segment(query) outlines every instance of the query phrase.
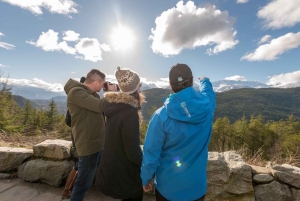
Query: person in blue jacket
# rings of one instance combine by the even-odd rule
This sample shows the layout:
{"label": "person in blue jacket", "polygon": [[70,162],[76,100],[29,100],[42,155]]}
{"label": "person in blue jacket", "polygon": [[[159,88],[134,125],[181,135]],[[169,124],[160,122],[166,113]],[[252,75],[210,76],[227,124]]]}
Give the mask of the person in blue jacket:
{"label": "person in blue jacket", "polygon": [[156,187],[156,200],[185,201],[190,201],[195,200],[204,201],[207,188],[207,180],[206,169],[208,158],[208,148],[211,137],[214,112],[216,107],[216,96],[213,90],[212,85],[208,78],[204,77],[200,79],[200,91],[193,89],[193,77],[191,69],[185,64],[177,64],[170,69],[169,76],[170,86],[173,92],[165,101],[163,106],[155,112],[151,118],[147,132],[143,150],[143,158],[141,170],[141,175],[143,187],[146,192],[152,190],[151,181],[154,177],[154,183]]}

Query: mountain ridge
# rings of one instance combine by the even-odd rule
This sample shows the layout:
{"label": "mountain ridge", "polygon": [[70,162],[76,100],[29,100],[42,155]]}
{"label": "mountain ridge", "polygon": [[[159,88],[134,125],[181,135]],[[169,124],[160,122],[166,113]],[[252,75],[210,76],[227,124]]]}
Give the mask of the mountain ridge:
{"label": "mountain ridge", "polygon": [[[224,80],[218,80],[220,81],[216,81],[212,82],[213,87],[215,92],[223,92],[235,89],[250,88],[291,88],[300,87],[300,82],[286,84],[275,86],[268,85],[258,81],[246,81]],[[61,97],[65,97],[66,95],[64,91],[59,92],[49,91],[45,89],[31,86],[27,86],[13,85],[15,86],[11,86],[13,95],[18,95],[22,96],[27,99],[36,99],[41,100],[41,99],[45,100],[53,98]],[[141,91],[144,91],[155,88],[160,88],[154,83],[143,83],[142,86]],[[199,90],[199,86],[198,82],[194,82],[194,89]],[[170,89],[169,85],[168,87],[162,88],[163,89]],[[101,90],[100,95],[103,93]],[[63,98],[60,99],[63,100]]]}

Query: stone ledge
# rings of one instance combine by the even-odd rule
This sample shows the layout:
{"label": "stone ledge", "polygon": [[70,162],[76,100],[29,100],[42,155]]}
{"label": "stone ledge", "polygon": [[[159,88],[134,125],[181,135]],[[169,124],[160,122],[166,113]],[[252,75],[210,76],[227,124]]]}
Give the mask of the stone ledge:
{"label": "stone ledge", "polygon": [[286,164],[282,164],[284,165],[276,165],[272,167],[274,171],[274,173],[276,177],[279,180],[285,183],[295,187],[298,188],[300,188],[300,168]]}
{"label": "stone ledge", "polygon": [[19,148],[4,147],[0,147],[0,170],[1,172],[5,171],[9,171],[17,169],[25,160],[33,156],[33,152],[31,149]]}
{"label": "stone ledge", "polygon": [[253,179],[254,182],[261,184],[269,183],[275,179],[270,175],[268,174],[258,174],[254,176]]}
{"label": "stone ledge", "polygon": [[47,140],[43,142],[33,146],[33,150],[34,156],[38,157],[47,158],[57,159],[61,160],[70,158],[71,156],[71,151],[72,143],[71,141],[61,140]]}
{"label": "stone ledge", "polygon": [[274,181],[268,184],[259,185],[254,187],[255,191],[255,195],[256,201],[292,201],[294,200],[292,196],[291,192],[288,186],[280,183],[276,181]]}
{"label": "stone ledge", "polygon": [[224,200],[225,196],[227,200],[248,200],[254,198],[254,191],[252,183],[252,174],[251,169],[249,165],[245,163],[241,156],[234,151],[229,151],[223,153],[213,152],[209,152],[207,170],[208,185],[207,194],[207,199],[216,200],[214,201]]}
{"label": "stone ledge", "polygon": [[26,181],[33,182],[37,182],[39,181],[43,183],[46,183],[53,186],[60,186],[68,175],[71,170],[75,164],[74,162],[70,161],[45,161],[43,160],[40,159],[36,160],[32,160],[25,163],[20,166],[18,172],[18,177],[21,178]]}

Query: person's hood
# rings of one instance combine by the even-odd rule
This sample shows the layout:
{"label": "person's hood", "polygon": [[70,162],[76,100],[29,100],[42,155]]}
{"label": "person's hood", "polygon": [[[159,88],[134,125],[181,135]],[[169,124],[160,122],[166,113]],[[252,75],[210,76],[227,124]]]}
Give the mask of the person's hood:
{"label": "person's hood", "polygon": [[131,107],[138,109],[139,105],[138,102],[139,101],[132,96],[121,92],[106,92],[104,95],[104,97],[106,101],[104,111],[104,115],[108,117],[110,117],[118,113],[123,110],[128,108]]}
{"label": "person's hood", "polygon": [[66,84],[65,83],[64,89],[67,95],[71,89],[75,87],[81,87],[88,90],[88,91],[92,92],[90,89],[81,83],[75,80],[71,79],[70,78]]}
{"label": "person's hood", "polygon": [[166,108],[166,112],[169,118],[180,121],[189,123],[193,123],[197,124],[204,121],[207,116],[212,114],[211,113],[211,107],[208,99],[197,91],[192,87],[188,87],[188,88],[174,94],[171,94],[164,104]]}

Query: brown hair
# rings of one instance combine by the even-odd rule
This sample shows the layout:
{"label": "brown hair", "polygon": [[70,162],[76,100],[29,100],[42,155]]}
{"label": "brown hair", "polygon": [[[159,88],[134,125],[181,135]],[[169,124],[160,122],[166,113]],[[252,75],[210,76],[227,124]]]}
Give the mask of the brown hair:
{"label": "brown hair", "polygon": [[145,104],[145,97],[143,93],[138,92],[138,90],[137,90],[133,93],[129,95],[133,96],[137,101],[138,99],[138,109],[137,107],[138,111],[140,125],[142,123],[143,119],[142,113],[141,112],[141,108],[143,104],[144,102]]}
{"label": "brown hair", "polygon": [[96,69],[92,69],[87,75],[85,81],[85,82],[90,84],[91,83],[97,80],[99,80],[99,77],[103,79],[105,79],[106,75],[102,72],[101,71]]}
{"label": "brown hair", "polygon": [[193,86],[193,78],[194,77],[190,78],[181,82],[177,83],[170,83],[172,91],[176,93],[182,90],[191,86]]}

